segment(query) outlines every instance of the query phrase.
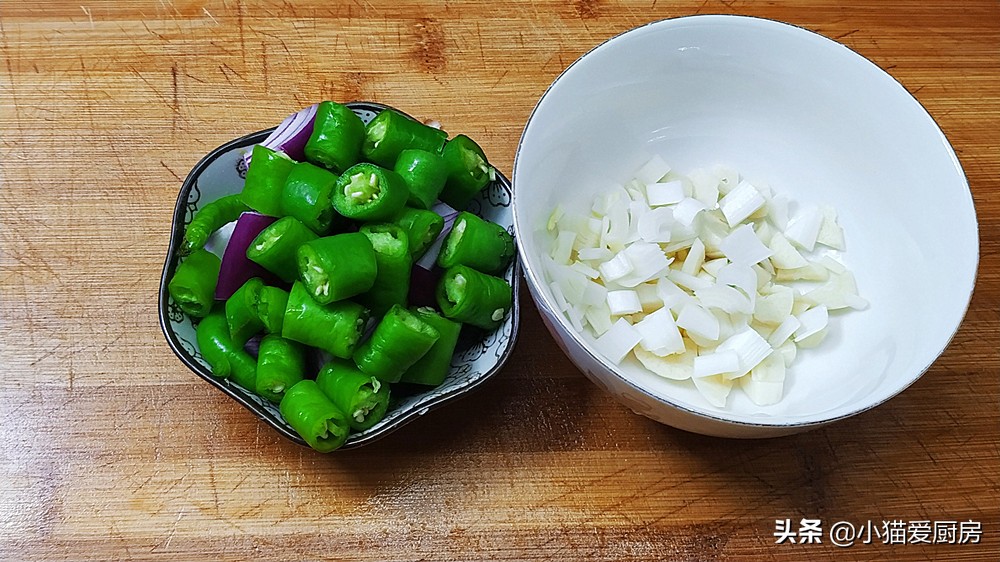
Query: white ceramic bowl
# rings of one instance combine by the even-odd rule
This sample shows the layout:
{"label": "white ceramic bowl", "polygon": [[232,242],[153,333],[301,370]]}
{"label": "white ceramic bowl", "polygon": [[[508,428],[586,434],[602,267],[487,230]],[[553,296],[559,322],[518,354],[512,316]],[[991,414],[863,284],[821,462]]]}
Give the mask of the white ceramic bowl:
{"label": "white ceramic bowl", "polygon": [[[599,45],[568,68],[543,95],[524,130],[514,166],[514,222],[526,278],[544,321],[563,350],[588,377],[638,413],[684,430],[726,437],[766,437],[800,432],[868,410],[898,393],[918,379],[944,350],[964,316],[973,288],[978,260],[978,229],[972,199],[964,173],[948,141],[922,106],[893,78],[852,50],[804,29],[767,20],[732,16],[695,16],[656,22],[630,31]],[[861,294],[872,303],[868,310],[832,317],[831,334],[819,348],[802,350],[790,370],[783,400],[775,406],[757,407],[735,388],[724,410],[707,404],[689,381],[677,382],[660,378],[630,360],[617,367],[593,351],[557,309],[540,267],[545,221],[556,204],[583,212],[597,193],[625,180],[654,153],[682,172],[718,163],[729,165],[801,203],[829,204],[836,208],[846,235],[845,264],[855,273]]]}

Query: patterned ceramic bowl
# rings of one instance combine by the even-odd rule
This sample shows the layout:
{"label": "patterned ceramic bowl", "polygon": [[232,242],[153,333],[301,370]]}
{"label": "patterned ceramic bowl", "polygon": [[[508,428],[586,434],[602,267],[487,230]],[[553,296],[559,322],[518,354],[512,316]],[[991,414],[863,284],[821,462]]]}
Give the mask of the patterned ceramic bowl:
{"label": "patterned ceramic bowl", "polygon": [[[181,187],[174,213],[172,231],[160,286],[159,301],[160,324],[169,345],[181,361],[197,375],[241,404],[282,435],[304,446],[308,446],[281,417],[277,406],[228,380],[212,376],[209,367],[200,355],[195,336],[195,324],[169,297],[166,286],[178,264],[178,250],[186,226],[200,207],[225,195],[239,192],[243,185],[245,172],[244,157],[254,145],[264,141],[274,128],[238,138],[217,148],[204,157],[189,174]],[[356,447],[372,442],[433,409],[465,394],[499,371],[512,351],[519,323],[519,307],[515,297],[512,310],[500,328],[488,334],[463,330],[449,374],[442,385],[425,391],[393,396],[386,417],[368,430],[351,434],[343,449]],[[497,171],[496,179],[469,206],[467,210],[512,230],[511,198],[512,193],[509,181]],[[388,106],[367,102],[347,103],[366,123]],[[516,259],[502,276],[512,285],[516,297],[520,280],[520,270]]]}
{"label": "patterned ceramic bowl", "polygon": [[[963,319],[975,281],[979,247],[975,211],[966,178],[950,144],[926,110],[898,82],[874,64],[844,46],[805,29],[763,19],[732,16],[693,16],[651,23],[604,42],[571,65],[542,96],[525,129],[517,153],[513,174],[515,227],[528,286],[554,338],[588,377],[638,413],[689,431],[728,437],[767,437],[804,431],[874,408],[915,382],[945,349]],[[843,261],[854,273],[868,309],[832,318],[831,335],[818,348],[804,350],[791,366],[780,403],[757,407],[743,392],[733,391],[724,409],[707,404],[691,382],[660,378],[629,358],[617,365],[602,357],[561,312],[543,274],[540,254],[546,249],[545,224],[557,203],[568,212],[587,212],[596,193],[624,180],[655,153],[681,172],[722,163],[763,182],[797,202],[832,205],[847,236]]]}

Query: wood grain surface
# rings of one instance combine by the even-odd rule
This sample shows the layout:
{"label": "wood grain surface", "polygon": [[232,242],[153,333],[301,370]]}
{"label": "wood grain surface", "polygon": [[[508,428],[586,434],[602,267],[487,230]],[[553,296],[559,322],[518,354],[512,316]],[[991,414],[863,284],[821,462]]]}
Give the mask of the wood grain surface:
{"label": "wood grain surface", "polygon": [[[0,0],[0,433],[0,559],[7,560],[475,560],[821,560],[1000,560],[1000,58],[1000,4],[994,0],[780,1],[393,1],[79,0],[73,2]],[[837,39],[886,69],[925,105],[953,144],[969,178],[979,216],[982,261],[969,315],[948,350],[917,384],[878,409],[819,431],[775,440],[731,441],[686,434],[634,415],[586,380],[554,346],[526,292],[519,341],[507,367],[479,391],[363,449],[322,456],[284,440],[186,369],[167,347],[158,325],[155,299],[179,182],[203,154],[229,139],[274,125],[295,109],[322,99],[383,101],[478,139],[495,164],[509,173],[520,132],[537,98],[562,69],[598,42],[650,20],[696,13],[739,13],[783,20]],[[776,518],[854,521],[972,520],[983,524],[980,544],[835,546],[773,544]]]}

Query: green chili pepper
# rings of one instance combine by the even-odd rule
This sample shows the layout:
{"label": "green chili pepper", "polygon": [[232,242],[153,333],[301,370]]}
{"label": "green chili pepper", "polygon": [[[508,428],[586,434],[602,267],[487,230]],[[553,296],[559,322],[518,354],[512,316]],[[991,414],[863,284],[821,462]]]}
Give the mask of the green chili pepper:
{"label": "green chili pepper", "polygon": [[306,162],[296,164],[288,175],[281,197],[281,210],[283,215],[295,217],[314,232],[323,233],[330,229],[335,215],[331,200],[331,195],[339,177],[324,169]]}
{"label": "green chili pepper", "polygon": [[375,316],[381,316],[394,305],[405,305],[409,290],[410,274],[412,263],[410,256],[407,236],[404,230],[396,224],[388,223],[384,224],[368,224],[361,227],[360,232],[369,239],[374,250],[377,267],[377,273],[372,287],[359,300],[370,308]]}
{"label": "green chili pepper", "polygon": [[281,335],[286,338],[327,351],[337,357],[346,359],[351,358],[358,344],[369,316],[369,311],[364,306],[348,300],[323,305],[313,299],[303,284],[297,281],[293,285],[289,295],[284,317]]}
{"label": "green chili pepper", "polygon": [[199,249],[184,259],[177,267],[167,287],[170,296],[183,312],[193,317],[201,318],[209,313],[214,303],[214,293],[220,270],[221,260],[215,255],[203,249]]}
{"label": "green chili pepper", "polygon": [[199,249],[203,248],[212,234],[226,224],[237,220],[242,213],[250,210],[242,201],[239,194],[234,194],[219,198],[207,204],[198,211],[186,228],[183,240],[179,251],[182,256],[187,255]]}
{"label": "green chili pepper", "polygon": [[287,389],[303,379],[305,375],[305,350],[299,343],[285,339],[276,334],[271,334],[262,338],[258,352],[256,386],[255,390],[257,394],[273,402],[279,402]]}
{"label": "green chili pepper", "polygon": [[278,220],[266,228],[256,237],[247,250],[247,258],[260,265],[286,282],[291,283],[297,278],[298,270],[296,252],[301,245],[319,238],[316,234],[295,217],[289,216]]}
{"label": "green chili pepper", "polygon": [[275,151],[262,145],[255,145],[252,151],[251,161],[240,197],[242,202],[254,210],[262,214],[276,217],[281,216],[281,198],[286,179],[296,162],[283,153]]}
{"label": "green chili pepper", "polygon": [[368,221],[388,220],[402,209],[408,197],[408,188],[403,178],[393,171],[368,163],[360,163],[346,170],[338,181],[333,193],[333,204],[336,211],[347,218]]}
{"label": "green chili pepper", "polygon": [[241,346],[234,343],[230,336],[227,321],[221,307],[218,307],[200,321],[196,329],[196,339],[201,355],[209,365],[213,375],[222,378],[230,378],[244,388],[253,389],[256,376],[256,362]]}
{"label": "green chili pepper", "polygon": [[420,149],[407,149],[400,152],[393,169],[401,176],[408,185],[409,191],[408,205],[421,209],[430,209],[443,189],[448,176],[448,170],[441,155]]}
{"label": "green chili pepper", "polygon": [[435,386],[440,385],[450,372],[451,363],[461,330],[461,324],[444,318],[428,307],[422,307],[412,311],[417,317],[438,330],[440,337],[426,354],[404,372],[399,382]]}
{"label": "green chili pepper", "polygon": [[362,431],[371,427],[383,418],[388,408],[390,392],[389,385],[384,384],[375,377],[362,373],[354,364],[338,360],[333,360],[325,365],[316,376],[316,383],[326,396],[342,411],[347,414],[348,422],[353,430]]}
{"label": "green chili pepper", "polygon": [[489,184],[493,172],[481,147],[467,136],[459,135],[448,141],[443,150],[442,155],[448,170],[448,178],[446,184],[439,197],[444,202],[456,209],[464,209],[476,194]]}
{"label": "green chili pepper", "polygon": [[376,254],[370,241],[365,235],[357,232],[340,234],[316,239],[300,246],[297,252],[297,257],[299,277],[314,299],[321,303],[326,304],[364,293],[372,288],[376,280],[377,268]]}
{"label": "green chili pepper", "polygon": [[439,331],[401,306],[394,305],[385,315],[375,328],[369,339],[359,345],[353,356],[356,364],[361,371],[386,383],[394,383],[399,381],[402,374],[426,353],[440,337]]}
{"label": "green chili pepper", "polygon": [[479,272],[466,266],[460,265],[447,270],[438,285],[436,295],[439,306],[445,317],[488,330],[492,330],[500,326],[504,317],[512,307],[513,293],[511,286],[503,279]]}
{"label": "green chili pepper", "polygon": [[319,104],[314,121],[312,133],[304,148],[305,155],[308,160],[340,173],[359,161],[365,134],[365,124],[349,107],[330,101],[324,101]]}
{"label": "green chili pepper", "polygon": [[306,379],[297,383],[286,391],[279,404],[279,409],[286,422],[314,449],[320,452],[329,452],[343,445],[349,435],[349,425],[346,416],[326,397],[313,380]]}
{"label": "green chili pepper", "polygon": [[448,136],[446,132],[423,124],[392,110],[386,109],[381,112],[366,126],[362,153],[366,159],[386,168],[393,166],[400,153],[407,149],[420,149],[434,153],[440,153]]}
{"label": "green chili pepper", "polygon": [[281,288],[266,285],[261,288],[254,308],[257,316],[263,325],[264,330],[271,334],[280,334],[283,326],[283,320],[289,294]]}
{"label": "green chili pepper", "polygon": [[414,261],[424,254],[437,238],[444,226],[444,218],[434,211],[405,207],[392,221],[402,227],[406,233],[409,244],[410,256]]}
{"label": "green chili pepper", "polygon": [[469,212],[461,212],[456,218],[451,230],[445,239],[437,259],[437,264],[445,269],[458,265],[465,265],[484,273],[492,274],[504,270],[510,262],[515,251],[513,238],[506,229],[497,224],[485,220]]}
{"label": "green chili pepper", "polygon": [[226,318],[229,325],[231,337],[235,343],[242,346],[253,336],[263,330],[264,326],[257,313],[256,306],[265,283],[259,278],[252,278],[242,285],[225,303]]}

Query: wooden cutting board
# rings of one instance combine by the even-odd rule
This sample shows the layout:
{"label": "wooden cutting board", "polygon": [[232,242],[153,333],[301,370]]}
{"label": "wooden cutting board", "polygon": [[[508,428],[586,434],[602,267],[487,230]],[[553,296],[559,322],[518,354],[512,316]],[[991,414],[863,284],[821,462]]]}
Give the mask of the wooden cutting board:
{"label": "wooden cutting board", "polygon": [[[833,557],[904,560],[997,560],[1000,556],[1000,198],[1000,3],[990,0],[860,2],[812,0],[764,2],[729,0],[615,2],[600,0],[512,2],[156,0],[6,1],[0,3],[0,427],[0,559],[465,560],[815,560]],[[969,315],[946,353],[918,383],[877,410],[804,435],[761,441],[728,441],[687,434],[634,415],[587,381],[557,349],[525,292],[520,336],[510,364],[481,390],[363,449],[322,456],[286,441],[183,367],[168,348],[157,324],[156,295],[179,182],[203,154],[229,139],[274,125],[290,112],[321,99],[382,101],[478,139],[495,164],[509,173],[520,132],[539,95],[567,65],[600,41],[650,20],[696,13],[739,13],[783,20],[840,40],[892,74],[924,104],[950,139],[967,173],[979,214],[982,263]],[[981,524],[978,544],[889,544],[889,535],[844,549],[832,545],[827,532],[839,521],[874,524],[954,521],[956,532]],[[802,519],[820,519],[823,544],[775,544],[777,520],[798,530]]]}

